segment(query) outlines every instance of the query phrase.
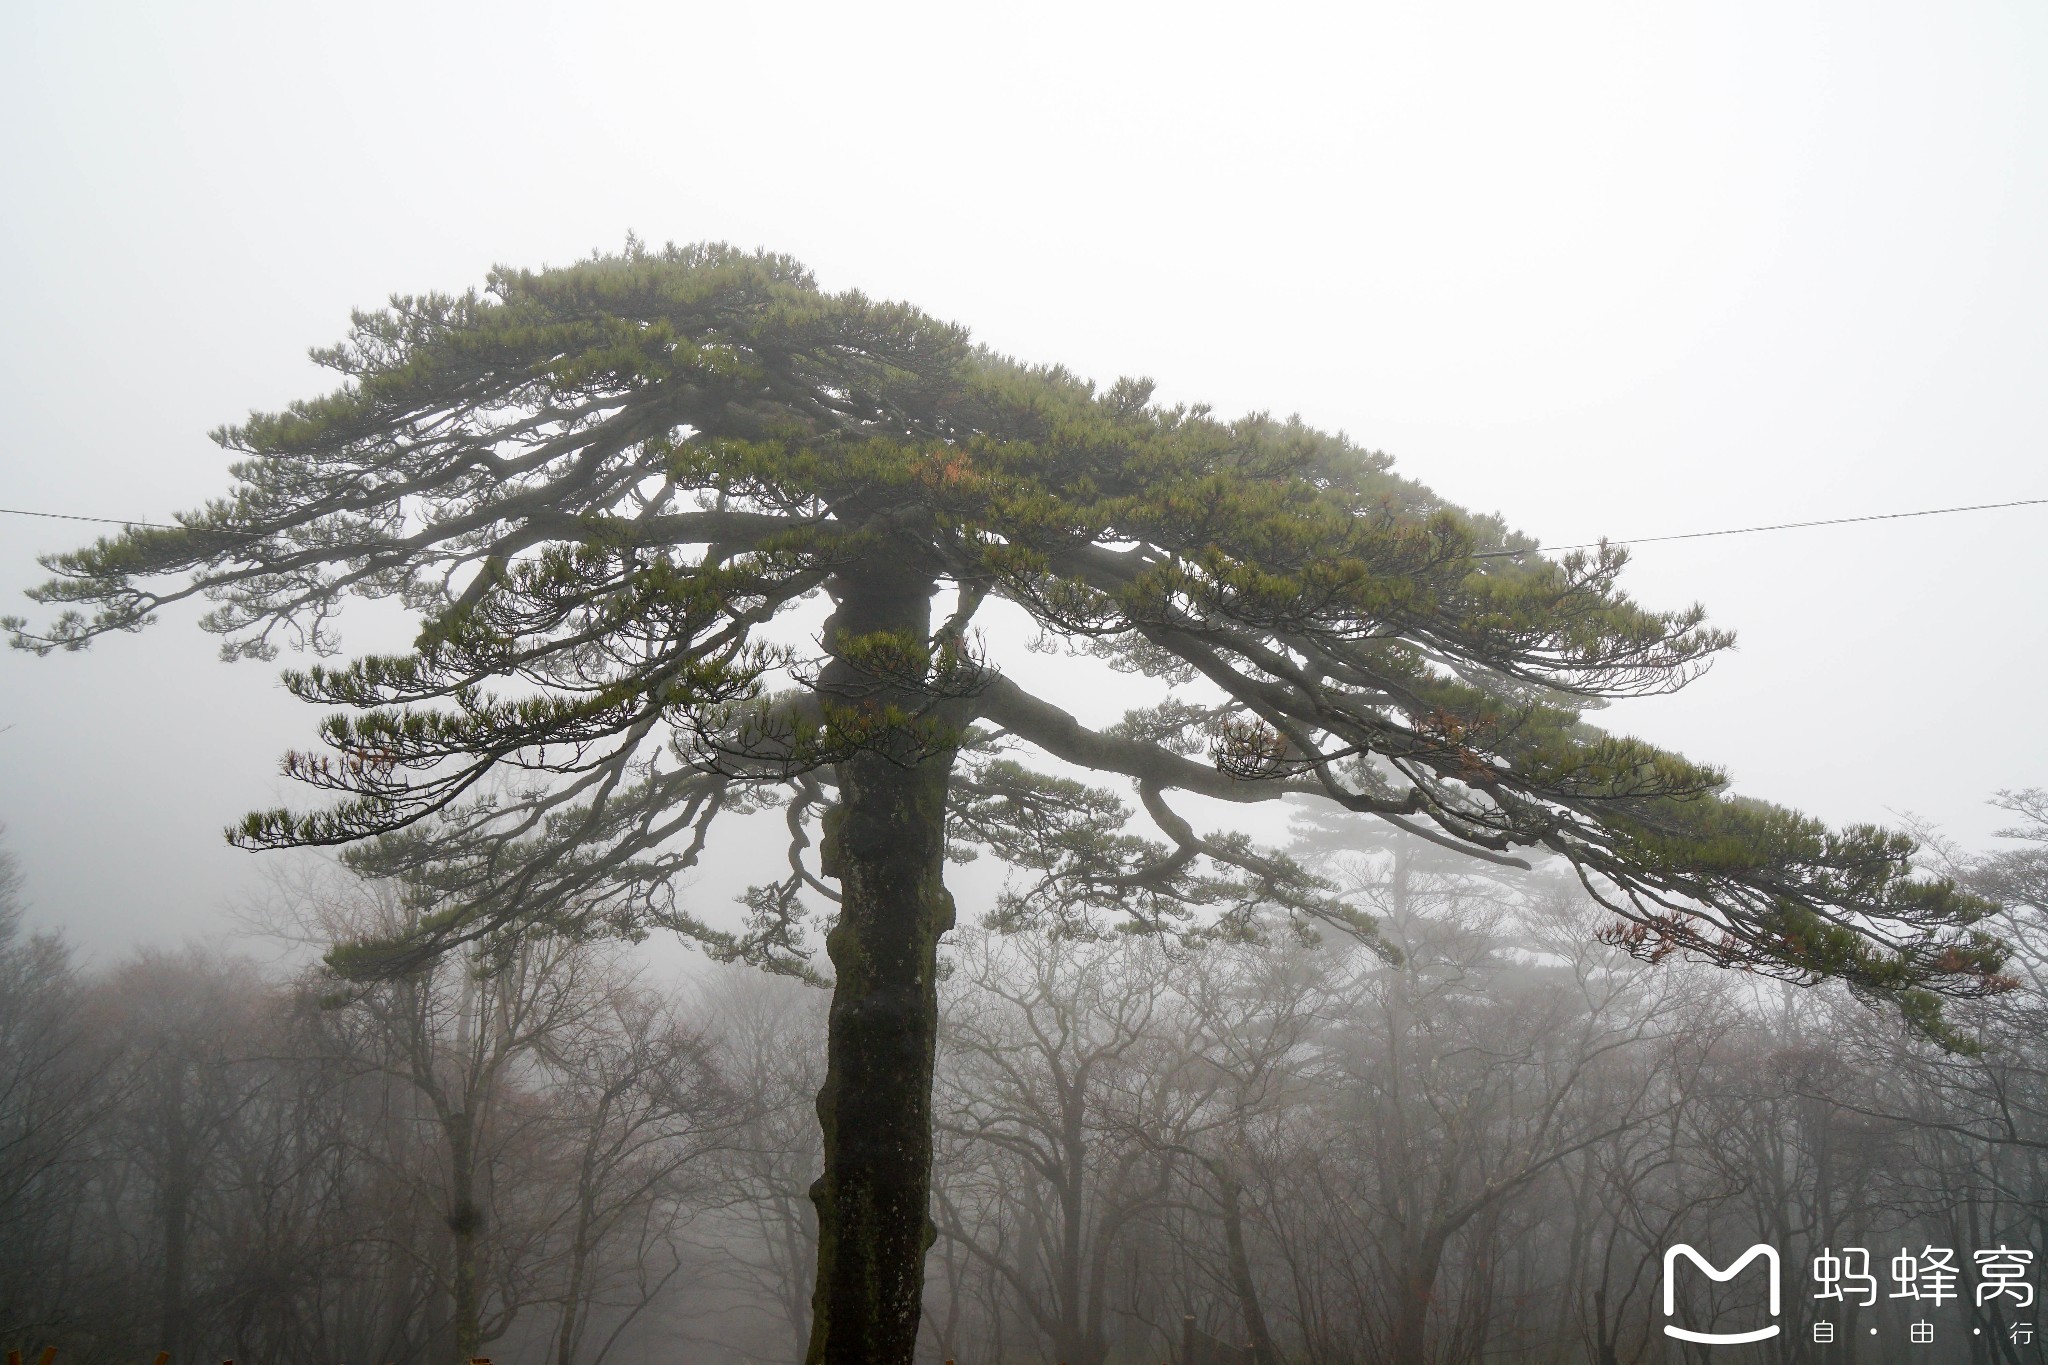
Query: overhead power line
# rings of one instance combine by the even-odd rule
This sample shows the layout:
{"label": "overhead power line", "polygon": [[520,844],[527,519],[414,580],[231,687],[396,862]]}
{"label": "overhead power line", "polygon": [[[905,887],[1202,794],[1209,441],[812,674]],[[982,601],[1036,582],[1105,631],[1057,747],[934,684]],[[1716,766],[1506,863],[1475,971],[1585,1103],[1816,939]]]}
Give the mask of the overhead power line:
{"label": "overhead power line", "polygon": [[1687,540],[1934,516],[1970,512],[2042,505],[2048,505],[2048,498],[2033,498],[1994,503],[1966,505],[1879,514],[1871,514],[1643,537],[1620,538],[1558,546],[1542,546],[1532,550],[1497,551],[1478,554],[1474,558],[1510,557],[1530,553],[1550,553],[1596,548],[1603,544],[1630,545]]}
{"label": "overhead power line", "polygon": [[50,519],[117,525],[125,527],[142,527],[152,529],[189,529],[173,524],[159,523],[130,519],[72,514],[9,508],[0,508],[0,514],[35,518]]}
{"label": "overhead power line", "polygon": [[[1495,558],[1596,548],[1602,545],[1636,545],[1926,517],[1962,513],[2048,505],[2047,497],[1889,513],[1860,515],[1642,537],[1618,538],[1558,546],[1541,546],[1528,550],[1510,550],[1479,553],[1472,558]],[[196,529],[173,524],[129,519],[0,507],[0,514],[16,516],[168,530]],[[255,538],[264,533],[227,531],[222,527],[215,534],[240,534]]]}

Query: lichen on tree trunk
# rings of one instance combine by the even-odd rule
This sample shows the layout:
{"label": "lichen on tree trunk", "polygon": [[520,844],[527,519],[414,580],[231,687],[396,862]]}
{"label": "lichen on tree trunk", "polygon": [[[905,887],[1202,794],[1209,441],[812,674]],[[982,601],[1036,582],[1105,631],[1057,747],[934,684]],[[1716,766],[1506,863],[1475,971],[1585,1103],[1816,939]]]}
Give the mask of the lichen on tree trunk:
{"label": "lichen on tree trunk", "polygon": [[[817,1104],[823,1138],[824,1172],[811,1191],[819,1217],[818,1263],[808,1361],[812,1365],[910,1365],[921,1312],[924,1255],[930,1244],[931,1095],[938,1019],[936,947],[955,917],[952,900],[943,883],[946,796],[952,763],[950,749],[915,757],[866,748],[837,763],[839,802],[828,821],[824,850],[827,873],[838,878],[843,899],[826,947],[836,975],[828,1038],[828,1070]],[[928,581],[869,577],[838,584],[838,606],[825,632],[835,646],[866,635],[928,640],[932,586]],[[848,674],[835,668],[820,681],[829,689]]]}

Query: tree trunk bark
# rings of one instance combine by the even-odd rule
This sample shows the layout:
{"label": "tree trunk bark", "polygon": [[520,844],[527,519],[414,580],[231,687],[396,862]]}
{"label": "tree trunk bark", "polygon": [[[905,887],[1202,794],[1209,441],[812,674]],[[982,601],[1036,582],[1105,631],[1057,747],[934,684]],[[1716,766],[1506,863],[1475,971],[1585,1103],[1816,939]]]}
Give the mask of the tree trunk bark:
{"label": "tree trunk bark", "polygon": [[1229,1273],[1234,1293],[1238,1299],[1254,1365],[1281,1365],[1259,1298],[1243,1233],[1242,1188],[1234,1173],[1220,1169],[1221,1198]]}
{"label": "tree trunk bark", "polygon": [[1077,1081],[1063,1097],[1062,1156],[1066,1179],[1057,1186],[1061,1219],[1060,1259],[1057,1276],[1059,1327],[1054,1343],[1054,1355],[1072,1365],[1100,1365],[1100,1352],[1090,1327],[1089,1307],[1083,1292],[1083,1252],[1086,1231],[1087,1143],[1084,1122],[1087,1097],[1085,1083]]}
{"label": "tree trunk bark", "polygon": [[[808,1365],[912,1365],[920,1317],[924,1258],[930,1243],[931,1094],[938,1018],[936,953],[939,938],[954,923],[953,903],[943,884],[944,820],[952,751],[922,756],[863,749],[837,764],[839,804],[828,819],[824,849],[827,872],[839,880],[843,902],[826,945],[836,976],[828,1030],[828,1070],[817,1104],[823,1138],[824,1172],[811,1190],[820,1222]],[[824,634],[836,657],[819,684],[834,705],[873,708],[923,706],[929,695],[846,662],[860,640],[884,636],[920,650],[930,638],[930,580],[873,570],[836,582],[838,604]]]}
{"label": "tree trunk bark", "polygon": [[465,1365],[481,1351],[481,1332],[477,1242],[484,1215],[476,1200],[474,1174],[474,1137],[471,1114],[464,1112],[449,1127],[452,1166],[451,1205],[447,1221],[452,1237],[451,1291],[456,1365]]}
{"label": "tree trunk bark", "polygon": [[589,1230],[594,1219],[591,1160],[587,1150],[579,1174],[579,1196],[576,1222],[569,1246],[569,1272],[565,1288],[562,1317],[557,1336],[556,1365],[573,1365],[581,1318],[590,1248]]}
{"label": "tree trunk bark", "polygon": [[186,1287],[191,1197],[194,1180],[192,1138],[187,1121],[185,1098],[185,1059],[173,1052],[165,1108],[163,1173],[159,1196],[163,1229],[163,1258],[160,1283],[160,1334],[165,1348],[177,1359],[185,1358],[187,1323]]}
{"label": "tree trunk bark", "polygon": [[1390,1359],[1405,1365],[1422,1365],[1426,1360],[1428,1318],[1447,1237],[1442,1231],[1432,1231],[1405,1259],[1396,1289],[1396,1305],[1390,1341]]}

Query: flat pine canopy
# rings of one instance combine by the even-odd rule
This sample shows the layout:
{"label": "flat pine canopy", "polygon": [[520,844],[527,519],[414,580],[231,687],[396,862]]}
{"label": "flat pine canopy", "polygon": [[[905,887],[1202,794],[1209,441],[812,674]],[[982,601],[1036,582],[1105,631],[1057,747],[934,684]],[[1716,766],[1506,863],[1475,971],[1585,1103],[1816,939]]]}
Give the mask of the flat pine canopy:
{"label": "flat pine canopy", "polygon": [[[396,298],[315,359],[344,379],[332,394],[215,433],[237,455],[234,491],[169,530],[138,529],[45,562],[57,576],[35,596],[70,608],[41,631],[12,620],[18,645],[70,649],[201,593],[227,656],[270,657],[281,642],[335,654],[334,613],[347,596],[399,597],[423,622],[413,650],[290,672],[296,695],[333,708],[321,752],[290,755],[291,774],[336,796],[315,810],[256,813],[232,833],[247,846],[358,844],[366,867],[432,879],[441,905],[405,943],[360,946],[352,970],[377,971],[520,924],[571,932],[685,931],[724,956],[810,973],[809,920],[829,885],[840,766],[859,755],[949,764],[945,834],[955,856],[992,852],[1017,868],[996,918],[1096,933],[1106,923],[1195,937],[1322,921],[1370,936],[1371,922],[1296,861],[1235,831],[1200,833],[1174,805],[1187,793],[1236,803],[1309,797],[1494,862],[1554,854],[1618,917],[1610,940],[1645,957],[1681,951],[1799,982],[1838,977],[1939,1030],[1936,997],[1999,990],[1999,945],[1973,926],[1991,907],[1910,869],[1911,840],[1869,825],[1839,829],[1727,793],[1721,772],[1582,720],[1602,699],[1670,691],[1695,678],[1731,637],[1704,626],[1702,610],[1648,611],[1620,592],[1621,548],[1550,557],[1495,518],[1469,514],[1392,472],[1390,458],[1299,422],[1158,404],[1143,380],[1108,386],[994,354],[909,306],[823,290],[791,259],[718,246],[632,247],[563,269],[494,272],[483,292]],[[789,830],[787,874],[748,893],[745,927],[720,931],[684,908],[674,889],[719,814],[781,807]],[[1004,672],[1020,611],[1037,648],[1105,661],[1150,703],[1095,729]],[[776,633],[777,614],[890,589],[938,600],[929,630],[851,621],[815,639]],[[1009,603],[1011,628],[983,632],[992,603]]]}

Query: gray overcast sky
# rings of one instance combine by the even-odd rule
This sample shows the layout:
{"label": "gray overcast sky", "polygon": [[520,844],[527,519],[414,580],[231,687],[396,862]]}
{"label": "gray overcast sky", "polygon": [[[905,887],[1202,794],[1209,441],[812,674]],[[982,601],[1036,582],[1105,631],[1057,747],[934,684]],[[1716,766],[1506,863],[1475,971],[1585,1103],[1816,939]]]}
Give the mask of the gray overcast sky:
{"label": "gray overcast sky", "polygon": [[[790,252],[835,286],[910,300],[1001,349],[1096,376],[1155,375],[1164,397],[1296,412],[1396,455],[1404,472],[1555,543],[2048,495],[2041,457],[2048,432],[2048,8],[2036,3],[1196,6],[108,4],[19,0],[0,9],[0,223],[10,286],[0,324],[0,506],[147,518],[194,505],[226,484],[208,428],[326,387],[303,355],[391,292],[466,288],[492,264],[562,263],[623,241],[718,238]],[[1605,721],[1730,767],[1740,789],[1844,822],[1911,808],[1974,840],[1997,824],[1982,800],[1997,787],[2048,783],[2041,614],[2048,508],[1643,547],[1629,581],[1654,606],[1703,600],[1741,645],[1687,693],[1610,711]],[[0,806],[38,913],[96,953],[212,930],[258,861],[223,847],[217,830],[247,808],[286,798],[274,761],[314,723],[261,664],[221,665],[188,616],[73,657],[0,657]],[[32,555],[75,545],[83,528],[0,516],[0,610],[40,576]]]}

